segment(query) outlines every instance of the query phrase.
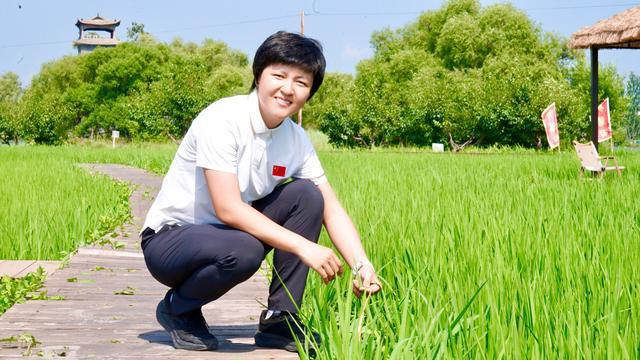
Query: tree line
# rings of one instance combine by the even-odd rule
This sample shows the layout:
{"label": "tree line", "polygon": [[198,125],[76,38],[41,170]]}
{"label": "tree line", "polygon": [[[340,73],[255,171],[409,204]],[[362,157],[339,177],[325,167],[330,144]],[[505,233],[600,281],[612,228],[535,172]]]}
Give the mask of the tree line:
{"label": "tree line", "polygon": [[[481,146],[500,145],[534,147],[546,146],[544,129],[540,119],[541,113],[552,102],[556,102],[561,137],[568,146],[573,139],[588,139],[590,122],[590,68],[583,52],[567,48],[567,39],[544,32],[521,11],[506,3],[482,7],[478,0],[453,0],[445,3],[440,9],[423,13],[414,22],[394,31],[386,29],[372,34],[373,57],[359,63],[355,78],[340,78],[339,89],[318,113],[318,125],[334,144],[353,147],[396,145],[424,146],[436,142],[446,143],[454,149],[470,142]],[[603,66],[600,71],[599,97],[610,101],[616,139],[624,140],[628,125],[639,120],[632,118],[631,94],[625,94],[623,79],[612,66]],[[640,96],[636,85],[636,97]]]}
{"label": "tree line", "polygon": [[[160,43],[143,34],[137,41],[124,43],[112,48],[98,48],[90,53],[79,56],[68,56],[44,65],[22,95],[12,90],[12,95],[0,101],[0,140],[6,142],[19,139],[41,144],[59,144],[72,137],[84,137],[93,138],[103,136],[113,130],[119,130],[121,136],[138,140],[164,139],[181,137],[187,130],[193,118],[210,103],[216,99],[246,91],[251,80],[247,56],[239,51],[232,50],[224,43],[208,39],[199,45],[184,42],[178,39],[169,44]],[[17,77],[10,73],[4,75],[0,82],[13,82],[10,88],[15,89]]]}
{"label": "tree line", "polygon": [[[546,143],[540,113],[553,101],[557,106],[560,132],[563,139],[588,139],[590,122],[590,70],[583,51],[568,49],[566,39],[543,31],[522,12],[511,5],[501,4],[482,7],[478,0],[450,0],[437,10],[424,12],[413,22],[396,30],[381,30],[372,34],[373,57],[358,64],[355,74],[328,73],[319,91],[305,107],[303,119],[306,127],[320,128],[334,145],[352,147],[395,146],[427,146],[434,142],[442,142],[455,149],[471,143],[481,146],[499,145],[541,147]],[[0,78],[0,141],[7,143],[23,140],[36,143],[59,144],[71,138],[108,136],[111,130],[119,130],[122,136],[137,140],[179,138],[185,133],[194,117],[210,103],[221,97],[247,92],[252,78],[247,56],[218,41],[207,39],[202,44],[186,43],[178,39],[168,44],[158,42],[145,33],[140,23],[131,32],[132,41],[111,48],[101,48],[81,56],[68,56],[45,65],[24,92],[16,75],[9,72]],[[603,66],[600,71],[599,98],[609,98],[616,140],[640,136],[640,79],[631,73],[626,89],[614,66]]]}

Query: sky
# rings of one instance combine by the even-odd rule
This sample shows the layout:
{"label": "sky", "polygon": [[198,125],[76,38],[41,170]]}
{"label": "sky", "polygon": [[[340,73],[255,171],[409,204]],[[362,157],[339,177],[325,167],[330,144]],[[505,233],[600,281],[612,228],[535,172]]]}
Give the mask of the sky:
{"label": "sky", "polygon": [[[25,88],[43,64],[77,52],[71,44],[78,37],[77,18],[89,19],[99,14],[103,18],[122,20],[115,37],[126,41],[126,30],[132,22],[143,23],[146,31],[160,41],[169,42],[176,37],[198,43],[207,38],[223,41],[232,48],[242,51],[251,59],[256,49],[267,36],[279,30],[300,31],[300,13],[304,12],[305,34],[323,43],[328,70],[355,74],[356,63],[373,55],[369,42],[372,32],[386,28],[397,29],[415,20],[421,12],[440,8],[444,1],[393,0],[296,0],[281,1],[245,0],[223,1],[185,0],[167,2],[144,0],[79,1],[75,0],[0,0],[0,75],[10,71],[17,73]],[[567,37],[580,29],[631,7],[640,5],[640,1],[616,0],[572,0],[517,0],[510,3],[523,11],[546,32],[551,32]],[[626,76],[631,72],[640,74],[640,50],[599,50],[600,63],[614,64],[621,75]],[[481,0],[483,6],[505,1]]]}

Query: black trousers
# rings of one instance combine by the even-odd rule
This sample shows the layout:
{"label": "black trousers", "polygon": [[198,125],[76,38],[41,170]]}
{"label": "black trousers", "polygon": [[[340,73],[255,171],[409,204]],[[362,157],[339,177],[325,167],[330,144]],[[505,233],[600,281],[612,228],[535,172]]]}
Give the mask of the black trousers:
{"label": "black trousers", "polygon": [[[200,225],[165,226],[156,233],[149,228],[142,232],[142,247],[146,264],[153,277],[163,284],[171,288],[169,292],[172,296],[170,309],[172,313],[179,315],[201,308],[205,304],[217,299],[236,285],[250,278],[258,269],[264,258],[273,248],[247,233],[225,225],[199,224]],[[321,229],[324,206],[323,197],[315,184],[308,180],[297,179],[284,185],[279,186],[268,196],[253,202],[253,207],[278,224],[316,243]],[[274,271],[269,290],[268,309],[296,312],[301,304],[309,268],[295,255],[275,248],[273,257]]]}

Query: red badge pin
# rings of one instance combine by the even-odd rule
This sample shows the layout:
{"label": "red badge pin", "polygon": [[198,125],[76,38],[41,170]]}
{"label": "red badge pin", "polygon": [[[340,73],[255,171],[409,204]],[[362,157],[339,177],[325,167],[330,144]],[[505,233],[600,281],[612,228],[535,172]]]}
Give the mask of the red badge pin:
{"label": "red badge pin", "polygon": [[284,166],[274,165],[272,169],[272,175],[275,176],[284,177],[286,172],[286,167]]}

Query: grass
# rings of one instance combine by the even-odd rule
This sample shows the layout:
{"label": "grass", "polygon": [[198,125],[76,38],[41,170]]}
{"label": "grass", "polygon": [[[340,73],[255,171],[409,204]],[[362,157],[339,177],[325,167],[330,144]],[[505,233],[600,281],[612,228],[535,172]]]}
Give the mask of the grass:
{"label": "grass", "polygon": [[[310,324],[320,333],[323,343],[317,355],[319,359],[352,358],[381,359],[398,358],[640,358],[640,272],[635,270],[640,260],[640,193],[639,180],[640,154],[636,152],[616,152],[620,163],[627,167],[622,178],[608,173],[603,181],[579,179],[577,158],[573,152],[551,153],[512,152],[504,150],[499,154],[434,154],[422,151],[339,151],[325,148],[319,152],[331,184],[360,230],[365,247],[383,282],[384,292],[372,298],[356,299],[351,293],[348,275],[325,287],[315,273],[310,275],[303,310]],[[62,171],[26,188],[46,194],[60,192],[59,183],[74,181],[87,189],[65,192],[65,200],[78,204],[78,197],[90,193],[87,183],[103,181],[75,170],[74,162],[120,162],[164,173],[168,167],[176,146],[127,146],[113,151],[106,145],[89,147],[31,148],[0,148],[2,159],[16,157],[26,162],[32,156],[49,160],[22,169],[23,179],[13,181],[13,186],[48,167]],[[2,249],[13,243],[3,239],[0,234]],[[7,199],[21,192],[2,192]],[[27,223],[12,212],[13,221]],[[330,243],[323,232],[321,243]]]}
{"label": "grass", "polygon": [[[82,162],[109,162],[130,164],[163,174],[168,167],[176,147],[172,145],[133,145],[111,149],[109,144],[96,143],[88,146],[36,147],[0,147],[0,198],[0,259],[35,259],[42,260],[67,258],[82,243],[94,242],[130,218],[128,200],[131,191],[126,184],[117,183],[103,176],[92,176],[75,165]],[[44,283],[44,273],[40,270],[21,278],[2,277],[0,284],[0,315],[17,302],[29,299],[56,299],[46,295],[46,292],[34,293]]]}
{"label": "grass", "polygon": [[[636,357],[640,355],[639,276],[635,269],[640,260],[640,219],[638,153],[619,153],[619,161],[628,167],[622,179],[610,173],[604,181],[579,180],[575,154],[506,155],[399,154],[349,152],[323,154],[322,159],[330,180],[358,227],[372,262],[377,265],[385,286],[384,293],[371,299],[366,311],[362,314],[363,302],[352,297],[348,278],[326,287],[312,275],[307,294],[307,312],[314,328],[319,329],[326,345],[321,348],[318,358],[406,358],[421,354],[420,358],[514,358],[567,357],[571,358]],[[360,339],[358,328],[360,321],[364,329]],[[321,242],[329,244],[324,234]]]}
{"label": "grass", "polygon": [[0,175],[0,222],[0,259],[34,259],[41,260],[60,259],[84,242],[94,241],[126,220],[129,216],[128,199],[130,192],[126,185],[116,183],[104,176],[92,176],[74,164],[84,162],[110,162],[123,163],[145,168],[160,173],[166,171],[176,146],[165,145],[130,146],[113,149],[106,145],[98,144],[94,146],[32,147],[0,147]]}
{"label": "grass", "polygon": [[0,182],[0,196],[4,205],[0,211],[0,221],[3,232],[0,243],[0,259],[57,259],[73,249],[96,229],[113,216],[118,221],[119,208],[127,204],[128,192],[125,186],[117,184],[105,178],[93,178],[83,173],[83,171],[64,159],[38,149],[25,154],[26,148],[3,149]]}
{"label": "grass", "polygon": [[0,314],[4,313],[9,308],[15,303],[24,301],[30,294],[40,289],[44,281],[45,275],[42,268],[38,268],[36,272],[31,273],[19,278],[13,278],[6,276],[0,277]]}

